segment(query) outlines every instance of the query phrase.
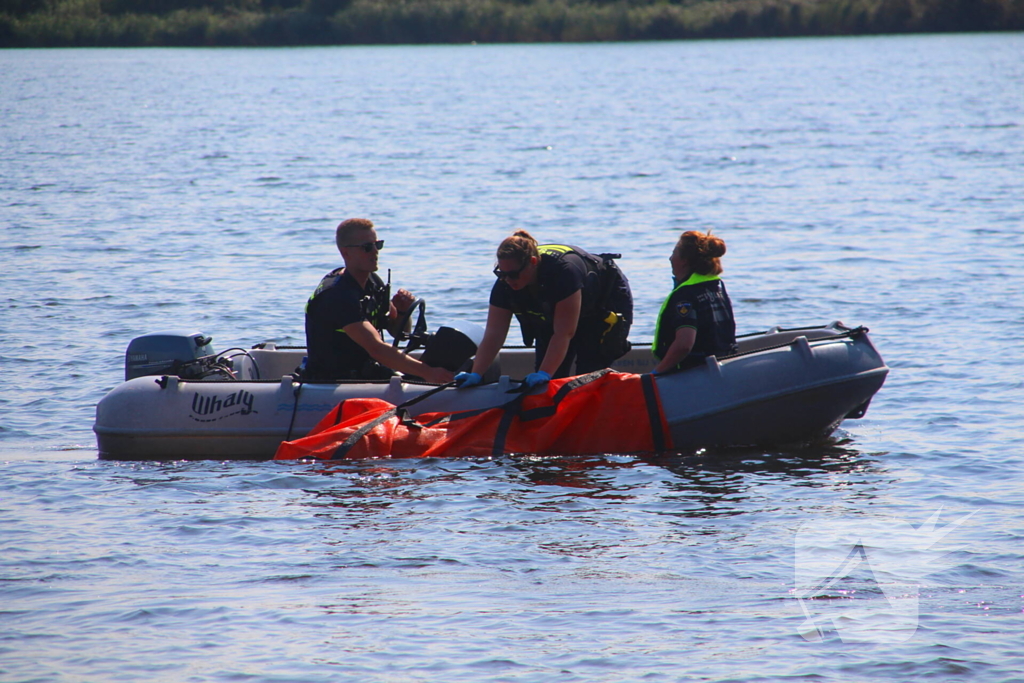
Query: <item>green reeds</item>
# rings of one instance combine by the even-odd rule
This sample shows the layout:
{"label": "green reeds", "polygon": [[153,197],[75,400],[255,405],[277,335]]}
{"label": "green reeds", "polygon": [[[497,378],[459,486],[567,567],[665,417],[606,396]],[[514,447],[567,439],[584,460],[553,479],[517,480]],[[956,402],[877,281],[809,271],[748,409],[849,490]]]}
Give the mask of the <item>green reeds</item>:
{"label": "green reeds", "polygon": [[255,46],[337,44],[402,44],[490,42],[575,42],[969,31],[1024,30],[1024,0],[621,0],[611,2],[596,0],[27,0],[0,0],[0,47],[93,46]]}

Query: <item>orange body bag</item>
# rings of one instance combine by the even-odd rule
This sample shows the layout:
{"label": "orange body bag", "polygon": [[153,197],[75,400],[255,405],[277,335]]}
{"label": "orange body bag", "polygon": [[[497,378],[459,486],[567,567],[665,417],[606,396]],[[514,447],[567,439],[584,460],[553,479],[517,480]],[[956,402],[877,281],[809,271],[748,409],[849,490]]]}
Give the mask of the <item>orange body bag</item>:
{"label": "orange body bag", "polygon": [[484,457],[513,453],[558,454],[590,454],[656,452],[672,448],[655,385],[650,375],[622,374],[603,369],[591,374],[549,381],[544,392],[532,395],[518,394],[502,407],[446,413],[424,413],[412,421],[403,408],[378,399],[349,399],[337,405],[306,437],[280,444],[274,459],[285,460],[313,458],[325,460],[373,458]]}

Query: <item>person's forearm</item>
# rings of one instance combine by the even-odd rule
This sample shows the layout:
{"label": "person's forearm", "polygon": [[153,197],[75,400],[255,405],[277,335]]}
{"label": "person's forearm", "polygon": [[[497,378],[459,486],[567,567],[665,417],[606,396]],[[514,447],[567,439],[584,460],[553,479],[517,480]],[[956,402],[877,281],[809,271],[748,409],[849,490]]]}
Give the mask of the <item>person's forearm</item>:
{"label": "person's forearm", "polygon": [[493,330],[487,330],[475,356],[472,371],[481,375],[485,374],[493,362],[504,342],[505,338],[505,334],[500,334]]}
{"label": "person's forearm", "polygon": [[[408,310],[404,311],[398,311],[392,304],[386,323],[386,328],[393,338],[398,339],[404,334],[407,335],[412,332],[412,315],[407,316],[405,315]],[[398,324],[399,319],[404,317],[404,323],[400,328]]]}
{"label": "person's forearm", "polygon": [[416,370],[422,365],[418,360],[406,354],[397,348],[382,342],[369,351],[371,358],[382,365],[391,369],[409,374],[417,374]]}
{"label": "person's forearm", "polygon": [[548,343],[544,357],[537,369],[554,377],[566,357],[572,340],[576,333],[582,304],[582,291],[578,290],[557,303],[555,307],[553,323],[553,333]]}
{"label": "person's forearm", "polygon": [[394,347],[382,343],[380,346],[376,346],[370,353],[371,357],[383,366],[402,373],[419,377],[430,378],[436,369]]}
{"label": "person's forearm", "polygon": [[403,333],[409,334],[412,329],[412,315],[406,317],[403,329],[399,329],[397,325],[398,319],[404,317],[417,299],[407,290],[400,287],[389,303],[389,308],[387,324],[387,329],[396,340]]}
{"label": "person's forearm", "polygon": [[554,377],[565,358],[571,341],[571,336],[555,334],[549,341],[545,355],[538,369]]}
{"label": "person's forearm", "polygon": [[689,354],[691,350],[691,346],[677,340],[672,343],[662,359],[653,370],[652,372],[657,373],[664,372],[673,368],[685,359]]}

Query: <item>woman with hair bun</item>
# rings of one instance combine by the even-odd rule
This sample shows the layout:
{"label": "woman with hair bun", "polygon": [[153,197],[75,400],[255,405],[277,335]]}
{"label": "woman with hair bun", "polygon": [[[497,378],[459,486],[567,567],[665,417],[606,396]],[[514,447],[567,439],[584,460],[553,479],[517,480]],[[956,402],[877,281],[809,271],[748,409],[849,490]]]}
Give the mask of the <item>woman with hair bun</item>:
{"label": "woman with hair bun", "polygon": [[576,246],[560,244],[539,244],[526,230],[519,230],[501,242],[496,252],[497,264],[493,271],[497,279],[492,288],[485,332],[471,371],[455,376],[460,388],[479,384],[504,343],[513,315],[519,320],[527,346],[536,341],[535,371],[523,380],[530,387],[541,384],[552,378],[568,376],[575,360],[575,374],[583,374],[607,367],[629,350],[628,333],[633,317],[633,301],[628,281],[614,262],[617,255],[606,254],[594,255]]}
{"label": "woman with hair bun", "polygon": [[701,364],[710,355],[720,357],[736,353],[735,325],[731,303],[724,284],[720,277],[722,270],[720,259],[726,252],[726,244],[720,237],[689,230],[681,235],[670,257],[675,287],[661,307],[655,331],[655,339],[652,351],[659,362],[652,372],[656,374],[693,367]]}

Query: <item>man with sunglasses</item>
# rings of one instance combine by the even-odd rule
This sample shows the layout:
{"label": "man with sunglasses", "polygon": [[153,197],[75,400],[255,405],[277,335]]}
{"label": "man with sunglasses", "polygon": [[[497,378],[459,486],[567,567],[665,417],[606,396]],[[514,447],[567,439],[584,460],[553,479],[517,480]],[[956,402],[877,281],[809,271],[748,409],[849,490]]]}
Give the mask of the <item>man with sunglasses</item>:
{"label": "man with sunglasses", "polygon": [[343,220],[336,228],[336,244],[346,264],[330,272],[323,278],[306,305],[305,322],[307,345],[307,362],[303,377],[308,381],[331,381],[357,379],[386,379],[397,371],[440,384],[453,380],[453,374],[446,369],[427,365],[383,341],[383,330],[388,329],[394,336],[399,332],[394,326],[399,313],[407,311],[414,301],[413,294],[402,288],[389,300],[389,288],[377,274],[379,253],[385,242],[378,239],[372,221],[361,218]]}

